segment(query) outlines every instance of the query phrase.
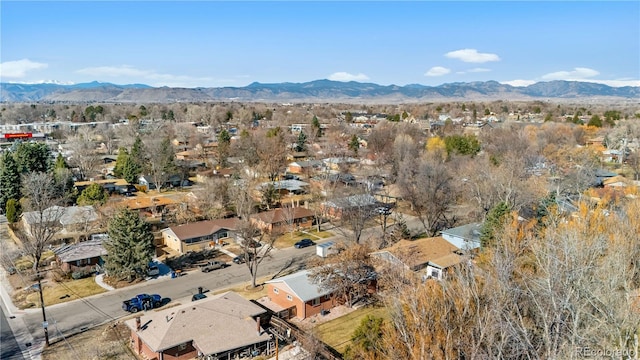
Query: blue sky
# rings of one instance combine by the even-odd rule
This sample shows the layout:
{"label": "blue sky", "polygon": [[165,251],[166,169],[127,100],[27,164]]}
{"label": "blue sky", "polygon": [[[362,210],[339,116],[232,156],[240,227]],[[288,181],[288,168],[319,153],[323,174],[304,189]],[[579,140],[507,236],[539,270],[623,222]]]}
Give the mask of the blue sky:
{"label": "blue sky", "polygon": [[284,1],[234,2],[210,1],[182,2],[160,1],[123,2],[107,1],[35,2],[2,0],[0,4],[0,81],[30,83],[45,82],[80,83],[94,80],[119,84],[142,83],[154,86],[202,87],[245,86],[251,83],[303,82],[321,79],[403,85],[412,84],[439,85],[444,83],[494,80],[518,86],[556,79],[600,82],[614,86],[640,86],[640,1],[634,1],[553,1],[443,2],[427,1],[393,2]]}

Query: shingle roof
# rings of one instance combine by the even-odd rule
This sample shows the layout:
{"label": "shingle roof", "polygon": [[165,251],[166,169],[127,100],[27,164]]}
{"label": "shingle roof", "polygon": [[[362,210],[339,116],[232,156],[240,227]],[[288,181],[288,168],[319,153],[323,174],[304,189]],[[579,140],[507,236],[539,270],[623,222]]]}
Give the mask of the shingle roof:
{"label": "shingle roof", "polygon": [[[92,222],[97,220],[98,216],[93,207],[89,205],[87,206],[75,206],[67,207],[53,206],[43,211],[42,214],[44,220],[57,221],[64,226],[79,223]],[[40,214],[36,211],[28,212],[23,213],[23,217],[28,224],[33,224],[40,221]]]}
{"label": "shingle roof", "polygon": [[61,261],[67,263],[74,261],[92,258],[107,255],[107,252],[102,245],[102,240],[91,240],[69,245],[64,245],[59,248],[54,250],[54,252]]}
{"label": "shingle roof", "polygon": [[221,229],[225,229],[232,230],[236,229],[238,219],[234,218],[228,219],[221,219],[202,221],[170,227],[169,229],[181,240],[182,240],[205,236],[213,234]]}
{"label": "shingle roof", "polygon": [[264,332],[258,334],[256,322],[253,317],[266,313],[264,309],[252,303],[233,292],[228,292],[212,296],[194,303],[190,303],[158,311],[148,311],[140,317],[142,329],[136,330],[136,318],[127,320],[125,324],[135,332],[143,342],[149,346],[156,353],[190,341],[204,354],[216,354],[270,340],[270,335]]}
{"label": "shingle roof", "polygon": [[259,213],[251,215],[251,218],[257,219],[267,224],[272,224],[276,223],[289,221],[292,219],[298,219],[306,217],[312,217],[314,213],[310,210],[302,207],[296,207],[284,209],[280,208],[269,211]]}
{"label": "shingle roof", "polygon": [[480,231],[482,227],[482,223],[472,223],[441,231],[441,233],[447,234],[465,239],[466,240],[479,242]]}
{"label": "shingle roof", "polygon": [[401,240],[392,246],[386,249],[372,253],[372,255],[390,253],[397,259],[402,261],[405,265],[414,270],[422,268],[427,264],[435,265],[443,269],[462,262],[462,257],[454,252],[459,250],[457,247],[441,237],[432,237],[413,240]]}
{"label": "shingle roof", "polygon": [[309,270],[304,270],[282,277],[267,281],[265,282],[268,284],[281,284],[289,288],[289,290],[301,300],[305,302],[321,297],[321,296],[330,294],[332,291],[327,289],[323,289],[317,284],[312,283],[308,276],[310,272]]}

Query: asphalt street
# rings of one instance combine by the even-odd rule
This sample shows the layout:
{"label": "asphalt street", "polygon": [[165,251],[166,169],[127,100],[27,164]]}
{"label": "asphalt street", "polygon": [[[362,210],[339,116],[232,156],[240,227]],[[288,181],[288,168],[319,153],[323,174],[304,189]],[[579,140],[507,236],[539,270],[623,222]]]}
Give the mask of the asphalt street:
{"label": "asphalt street", "polygon": [[4,305],[0,309],[0,360],[23,360],[25,359],[15,337],[6,317],[5,312]]}

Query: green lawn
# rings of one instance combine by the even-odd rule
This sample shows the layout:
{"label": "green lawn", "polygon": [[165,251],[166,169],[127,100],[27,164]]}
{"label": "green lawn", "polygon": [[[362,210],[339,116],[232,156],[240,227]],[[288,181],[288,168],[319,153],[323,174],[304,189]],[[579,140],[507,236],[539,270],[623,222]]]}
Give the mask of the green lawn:
{"label": "green lawn", "polygon": [[372,315],[378,317],[387,318],[387,310],[383,307],[365,307],[354,311],[346,315],[328,322],[318,325],[315,329],[318,336],[321,340],[337,350],[337,351],[342,352],[345,350],[346,346],[350,344],[352,334],[356,328],[360,325],[362,319],[368,315]]}

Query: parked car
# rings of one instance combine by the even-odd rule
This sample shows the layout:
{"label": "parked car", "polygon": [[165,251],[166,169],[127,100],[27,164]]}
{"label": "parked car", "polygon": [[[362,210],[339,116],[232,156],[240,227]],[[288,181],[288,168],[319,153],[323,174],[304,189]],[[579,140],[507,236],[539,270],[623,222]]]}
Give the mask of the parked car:
{"label": "parked car", "polygon": [[147,275],[150,276],[158,276],[160,273],[159,267],[156,265],[150,265],[147,271]]}
{"label": "parked car", "polygon": [[232,261],[236,264],[242,264],[246,262],[248,260],[252,260],[254,255],[255,254],[249,253],[244,253],[240,255],[235,257],[234,257]]}
{"label": "parked car", "polygon": [[156,294],[151,295],[147,294],[140,294],[128,300],[123,301],[122,308],[123,310],[135,313],[142,310],[148,310],[162,306],[162,298],[160,295]]}
{"label": "parked car", "polygon": [[195,301],[207,298],[207,296],[203,293],[198,293],[193,295],[191,300],[194,301]]}
{"label": "parked car", "polygon": [[302,239],[294,244],[294,247],[297,248],[303,248],[315,245],[315,242],[308,238],[304,238],[306,239]]}
{"label": "parked car", "polygon": [[219,261],[208,261],[208,262],[200,267],[201,271],[206,273],[215,270],[224,268],[228,265],[226,263]]}

